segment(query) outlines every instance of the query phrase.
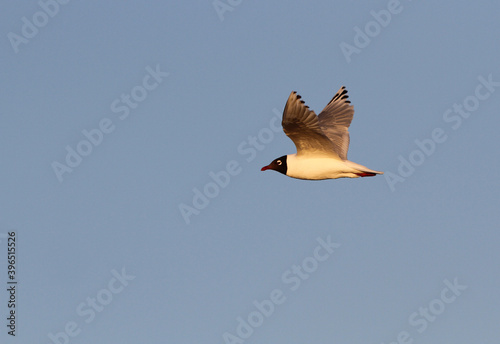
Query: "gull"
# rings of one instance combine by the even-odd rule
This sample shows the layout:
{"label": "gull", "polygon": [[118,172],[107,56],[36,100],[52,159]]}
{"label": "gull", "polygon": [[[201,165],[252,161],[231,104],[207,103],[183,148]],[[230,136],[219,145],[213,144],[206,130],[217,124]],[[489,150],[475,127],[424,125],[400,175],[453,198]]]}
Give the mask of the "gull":
{"label": "gull", "polygon": [[348,129],[354,116],[354,109],[349,100],[346,88],[342,86],[318,116],[307,106],[295,90],[290,94],[284,109],[282,120],[282,126],[285,133],[295,144],[298,153],[285,155],[274,160],[268,165],[263,167],[260,171],[273,170],[293,178],[308,180],[318,180],[344,178],[354,178],[374,176],[383,172],[373,170],[346,159],[350,140]]}

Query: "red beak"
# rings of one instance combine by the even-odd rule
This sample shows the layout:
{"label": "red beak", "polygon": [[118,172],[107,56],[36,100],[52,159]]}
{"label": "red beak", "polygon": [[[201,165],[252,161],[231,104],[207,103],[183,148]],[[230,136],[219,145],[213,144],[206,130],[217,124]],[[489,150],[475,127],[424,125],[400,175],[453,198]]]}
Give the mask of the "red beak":
{"label": "red beak", "polygon": [[270,167],[269,166],[265,166],[263,167],[262,167],[261,171],[264,171],[270,169]]}

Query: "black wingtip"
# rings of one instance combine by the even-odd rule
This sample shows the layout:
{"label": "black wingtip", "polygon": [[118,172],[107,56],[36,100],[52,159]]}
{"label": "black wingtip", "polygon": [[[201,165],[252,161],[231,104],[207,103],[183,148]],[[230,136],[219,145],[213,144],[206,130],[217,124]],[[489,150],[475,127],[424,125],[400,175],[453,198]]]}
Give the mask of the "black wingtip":
{"label": "black wingtip", "polygon": [[347,89],[343,85],[338,92],[337,92],[329,103],[329,104],[340,99],[340,100],[344,100],[345,102],[350,104],[350,101],[345,100],[349,98]]}

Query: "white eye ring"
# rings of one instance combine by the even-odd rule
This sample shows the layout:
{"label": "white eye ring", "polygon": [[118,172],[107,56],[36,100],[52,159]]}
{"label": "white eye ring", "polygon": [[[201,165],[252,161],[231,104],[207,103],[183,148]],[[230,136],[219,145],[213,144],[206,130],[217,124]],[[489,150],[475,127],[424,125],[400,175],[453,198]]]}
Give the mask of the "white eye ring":
{"label": "white eye ring", "polygon": [[277,160],[277,164],[280,165],[282,164],[281,160]]}

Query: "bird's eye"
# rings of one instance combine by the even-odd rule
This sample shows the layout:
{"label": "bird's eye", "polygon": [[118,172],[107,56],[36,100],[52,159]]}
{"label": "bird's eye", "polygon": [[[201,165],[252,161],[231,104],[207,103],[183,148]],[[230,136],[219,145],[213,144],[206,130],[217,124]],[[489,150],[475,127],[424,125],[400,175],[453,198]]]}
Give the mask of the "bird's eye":
{"label": "bird's eye", "polygon": [[282,164],[281,160],[277,160],[277,164],[280,165]]}

